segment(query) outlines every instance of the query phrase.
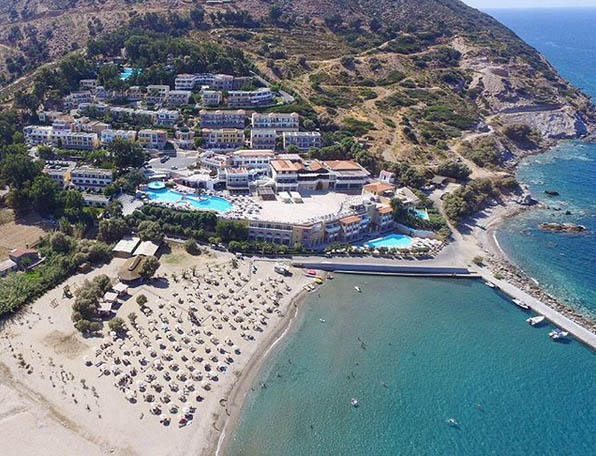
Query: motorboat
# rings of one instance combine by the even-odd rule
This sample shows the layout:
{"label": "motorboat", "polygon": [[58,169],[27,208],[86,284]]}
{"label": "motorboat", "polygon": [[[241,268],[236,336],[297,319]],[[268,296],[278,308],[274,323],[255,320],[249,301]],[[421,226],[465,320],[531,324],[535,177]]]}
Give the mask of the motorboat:
{"label": "motorboat", "polygon": [[351,397],[350,402],[353,407],[358,407],[359,405],[358,400],[354,398],[352,398]]}
{"label": "motorboat", "polygon": [[362,291],[360,287],[356,286],[354,286],[354,289],[359,293],[363,292]]}
{"label": "motorboat", "polygon": [[516,298],[512,300],[514,304],[523,309],[526,310],[530,309],[530,308],[527,304],[520,300]]}
{"label": "motorboat", "polygon": [[322,323],[326,323],[326,320],[321,318],[321,319],[318,320]]}
{"label": "motorboat", "polygon": [[564,331],[560,329],[555,329],[549,333],[549,337],[553,340],[556,341],[565,339],[570,334],[566,331]]}
{"label": "motorboat", "polygon": [[459,424],[454,418],[450,418],[447,420],[447,424],[452,427],[458,427],[459,425]]}
{"label": "motorboat", "polygon": [[496,285],[493,283],[489,281],[486,281],[485,283],[488,287],[492,288],[496,288]]}
{"label": "motorboat", "polygon": [[526,322],[527,322],[532,326],[537,326],[544,322],[545,318],[545,316],[540,315],[538,316],[532,317],[527,319]]}

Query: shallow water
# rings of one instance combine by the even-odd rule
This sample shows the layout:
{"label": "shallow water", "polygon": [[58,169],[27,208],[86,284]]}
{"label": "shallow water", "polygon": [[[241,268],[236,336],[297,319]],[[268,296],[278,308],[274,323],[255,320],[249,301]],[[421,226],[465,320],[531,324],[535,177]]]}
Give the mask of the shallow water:
{"label": "shallow water", "polygon": [[[398,278],[338,275],[336,279],[307,301],[303,324],[276,352],[254,384],[255,391],[250,393],[227,455],[497,455],[514,454],[535,455],[554,454],[563,449],[566,454],[592,454],[596,444],[596,384],[593,380],[596,364],[595,355],[579,343],[559,344],[548,339],[549,327],[532,328],[524,320],[529,316],[480,282],[465,280]],[[455,418],[460,426],[454,429],[447,424],[448,418]],[[350,406],[352,396],[358,399],[360,408]],[[354,283],[362,287],[363,294],[355,293]]]}

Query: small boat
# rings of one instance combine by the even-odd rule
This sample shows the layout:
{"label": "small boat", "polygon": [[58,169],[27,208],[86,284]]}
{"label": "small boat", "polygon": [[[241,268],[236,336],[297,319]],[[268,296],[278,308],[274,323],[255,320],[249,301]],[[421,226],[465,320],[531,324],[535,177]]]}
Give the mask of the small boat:
{"label": "small boat", "polygon": [[359,405],[358,400],[354,398],[351,398],[350,402],[353,407],[358,407]]}
{"label": "small boat", "polygon": [[320,319],[318,320],[322,323],[326,323],[326,320],[324,319]]}
{"label": "small boat", "polygon": [[485,283],[488,287],[492,288],[496,288],[496,285],[493,283],[489,281],[486,281]]}
{"label": "small boat", "polygon": [[549,337],[553,340],[555,341],[559,340],[563,340],[570,334],[566,331],[564,331],[559,329],[555,329],[549,333]]}
{"label": "small boat", "polygon": [[530,309],[530,308],[527,304],[520,300],[516,298],[512,300],[514,304],[523,309],[526,310]]}
{"label": "small boat", "polygon": [[527,322],[532,326],[536,326],[541,324],[545,320],[545,316],[540,315],[530,318],[529,318],[525,321]]}
{"label": "small boat", "polygon": [[454,418],[450,418],[447,420],[447,424],[452,427],[458,427],[459,425],[459,424]]}
{"label": "small boat", "polygon": [[359,293],[363,292],[362,291],[360,287],[356,286],[354,286],[354,289]]}
{"label": "small boat", "polygon": [[334,278],[334,277],[330,272],[327,276],[327,277],[329,280],[333,280]]}

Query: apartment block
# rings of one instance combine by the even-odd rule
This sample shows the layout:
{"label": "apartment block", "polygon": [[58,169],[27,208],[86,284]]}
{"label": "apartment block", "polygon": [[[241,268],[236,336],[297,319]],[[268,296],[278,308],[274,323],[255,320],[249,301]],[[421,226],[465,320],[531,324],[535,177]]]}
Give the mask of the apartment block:
{"label": "apartment block", "polygon": [[244,131],[240,129],[203,129],[203,136],[204,140],[203,149],[225,150],[236,149],[244,145],[245,141]]}
{"label": "apartment block", "polygon": [[100,134],[100,139],[102,144],[108,144],[112,143],[116,139],[123,139],[131,141],[135,141],[136,137],[136,130],[121,130],[105,129]]}
{"label": "apartment block", "polygon": [[201,110],[199,114],[200,118],[200,124],[202,128],[209,128],[213,129],[222,128],[229,128],[244,129],[246,122],[246,111],[242,110],[217,110],[215,111]]}
{"label": "apartment block", "polygon": [[164,105],[169,106],[181,106],[188,105],[191,98],[192,92],[188,90],[170,90],[165,97]]}
{"label": "apartment block", "polygon": [[137,136],[137,140],[144,148],[152,150],[163,150],[167,142],[167,132],[164,130],[144,129],[139,131]]}
{"label": "apartment block", "polygon": [[275,149],[276,147],[277,134],[276,130],[270,129],[252,129],[250,132],[250,144],[251,148],[256,149]]}
{"label": "apartment block", "polygon": [[70,183],[79,190],[92,190],[97,191],[102,190],[113,182],[113,175],[112,171],[88,166],[80,166],[82,167],[75,168],[70,171]]}
{"label": "apartment block", "polygon": [[283,149],[287,150],[288,147],[292,145],[303,151],[306,151],[312,148],[320,148],[322,144],[321,135],[319,132],[283,132]]}
{"label": "apartment block", "polygon": [[278,132],[297,132],[299,129],[300,116],[296,113],[285,114],[275,113],[262,114],[258,113],[253,113],[251,119],[251,124],[254,129],[272,129]]}

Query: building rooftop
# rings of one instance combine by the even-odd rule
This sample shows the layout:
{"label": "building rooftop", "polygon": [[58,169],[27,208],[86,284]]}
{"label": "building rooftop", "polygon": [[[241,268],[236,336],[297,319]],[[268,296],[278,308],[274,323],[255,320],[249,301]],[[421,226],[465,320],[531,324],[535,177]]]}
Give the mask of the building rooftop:
{"label": "building rooftop", "polygon": [[150,241],[145,241],[140,243],[134,252],[135,255],[150,256],[155,256],[160,247],[157,243]]}
{"label": "building rooftop", "polygon": [[345,217],[339,220],[340,223],[344,224],[348,224],[357,223],[361,221],[361,219],[360,217],[356,215],[352,215],[352,216]]}
{"label": "building rooftop", "polygon": [[297,172],[303,169],[303,165],[299,162],[295,162],[288,160],[272,160],[271,165],[275,171],[280,172]]}
{"label": "building rooftop", "polygon": [[330,160],[323,162],[324,166],[334,171],[361,171],[365,169],[359,164],[351,160]]}
{"label": "building rooftop", "polygon": [[364,191],[366,191],[377,194],[393,191],[396,189],[396,186],[385,182],[375,182],[365,185],[363,188]]}
{"label": "building rooftop", "polygon": [[115,252],[120,252],[125,253],[132,254],[135,249],[140,244],[140,239],[136,237],[130,237],[128,236],[121,239],[112,250]]}

